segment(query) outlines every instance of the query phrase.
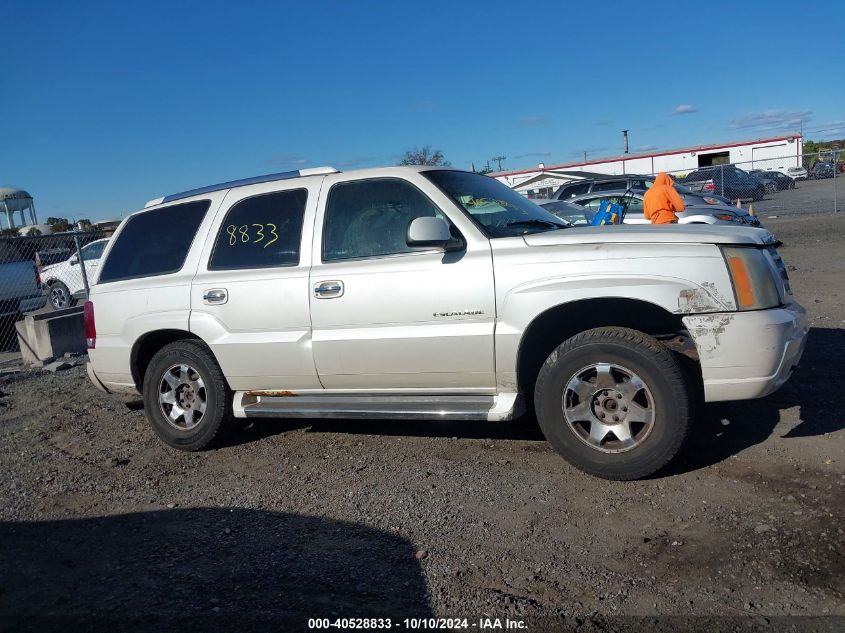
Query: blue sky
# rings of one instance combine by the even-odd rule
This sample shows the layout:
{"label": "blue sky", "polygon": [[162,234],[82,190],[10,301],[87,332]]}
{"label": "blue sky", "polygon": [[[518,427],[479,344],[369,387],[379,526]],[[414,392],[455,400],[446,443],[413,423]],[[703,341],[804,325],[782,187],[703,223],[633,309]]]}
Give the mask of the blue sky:
{"label": "blue sky", "polygon": [[812,139],[845,137],[845,62],[842,55],[845,3],[745,2],[458,2],[210,2],[52,2],[5,0],[3,16],[19,39],[4,38],[0,59],[5,91],[0,107],[3,140],[0,158],[0,185],[22,186],[33,194],[39,216],[118,218],[161,195],[229,179],[328,163],[342,169],[393,164],[407,148],[432,144],[459,168],[480,167],[492,156],[505,155],[504,167],[514,168],[622,153],[622,128],[630,129],[632,151],[777,135],[803,127]]}

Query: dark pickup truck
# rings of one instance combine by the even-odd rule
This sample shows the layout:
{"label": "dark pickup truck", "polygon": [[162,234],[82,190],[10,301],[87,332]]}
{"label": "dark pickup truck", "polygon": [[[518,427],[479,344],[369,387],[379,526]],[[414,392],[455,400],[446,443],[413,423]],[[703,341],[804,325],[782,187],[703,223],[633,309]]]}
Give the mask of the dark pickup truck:
{"label": "dark pickup truck", "polygon": [[0,338],[5,339],[12,335],[14,331],[14,322],[18,320],[22,313],[32,311],[43,307],[46,302],[46,298],[41,289],[37,271],[34,262],[23,257],[12,243],[6,242],[0,242]]}

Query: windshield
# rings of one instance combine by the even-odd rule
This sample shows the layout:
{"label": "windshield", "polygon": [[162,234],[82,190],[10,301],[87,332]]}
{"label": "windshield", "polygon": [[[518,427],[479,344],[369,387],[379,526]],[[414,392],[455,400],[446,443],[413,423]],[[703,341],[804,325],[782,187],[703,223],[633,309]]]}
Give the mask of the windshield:
{"label": "windshield", "polygon": [[422,173],[454,200],[475,222],[489,238],[509,237],[564,228],[568,225],[552,214],[546,211],[500,182],[486,176],[468,172],[445,170],[433,170]]}
{"label": "windshield", "polygon": [[[682,185],[673,177],[673,184],[676,191],[681,194],[686,194],[693,193],[692,190]],[[647,177],[645,180],[645,186],[646,190],[651,188],[654,183],[654,177]]]}

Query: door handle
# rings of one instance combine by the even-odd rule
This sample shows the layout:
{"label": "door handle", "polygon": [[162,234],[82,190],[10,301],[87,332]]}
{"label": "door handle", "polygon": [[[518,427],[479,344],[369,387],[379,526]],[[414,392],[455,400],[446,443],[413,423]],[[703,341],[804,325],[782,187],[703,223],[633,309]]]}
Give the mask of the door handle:
{"label": "door handle", "polygon": [[314,286],[314,296],[319,299],[336,298],[341,297],[344,292],[344,285],[342,281],[334,280],[321,282]]}
{"label": "door handle", "polygon": [[203,292],[203,300],[205,304],[216,305],[225,304],[228,298],[226,289],[210,289]]}

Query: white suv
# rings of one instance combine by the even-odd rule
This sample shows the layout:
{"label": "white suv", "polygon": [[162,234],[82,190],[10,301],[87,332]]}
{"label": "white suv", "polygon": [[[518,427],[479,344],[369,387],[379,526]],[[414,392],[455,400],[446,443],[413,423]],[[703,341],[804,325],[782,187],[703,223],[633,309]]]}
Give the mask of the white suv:
{"label": "white suv", "polygon": [[801,356],[807,330],[804,310],[795,303],[773,238],[765,229],[700,226],[627,226],[567,228],[557,218],[495,180],[473,173],[430,167],[396,167],[344,173],[323,167],[227,183],[157,199],[124,220],[111,242],[85,312],[92,381],[109,392],[141,391],[152,428],[170,447],[199,450],[222,437],[234,418],[300,417],[510,420],[528,403],[552,446],[571,463],[597,476],[619,479],[641,478],[661,468],[677,454],[689,434],[694,398],[710,401],[759,398],[782,386]]}

